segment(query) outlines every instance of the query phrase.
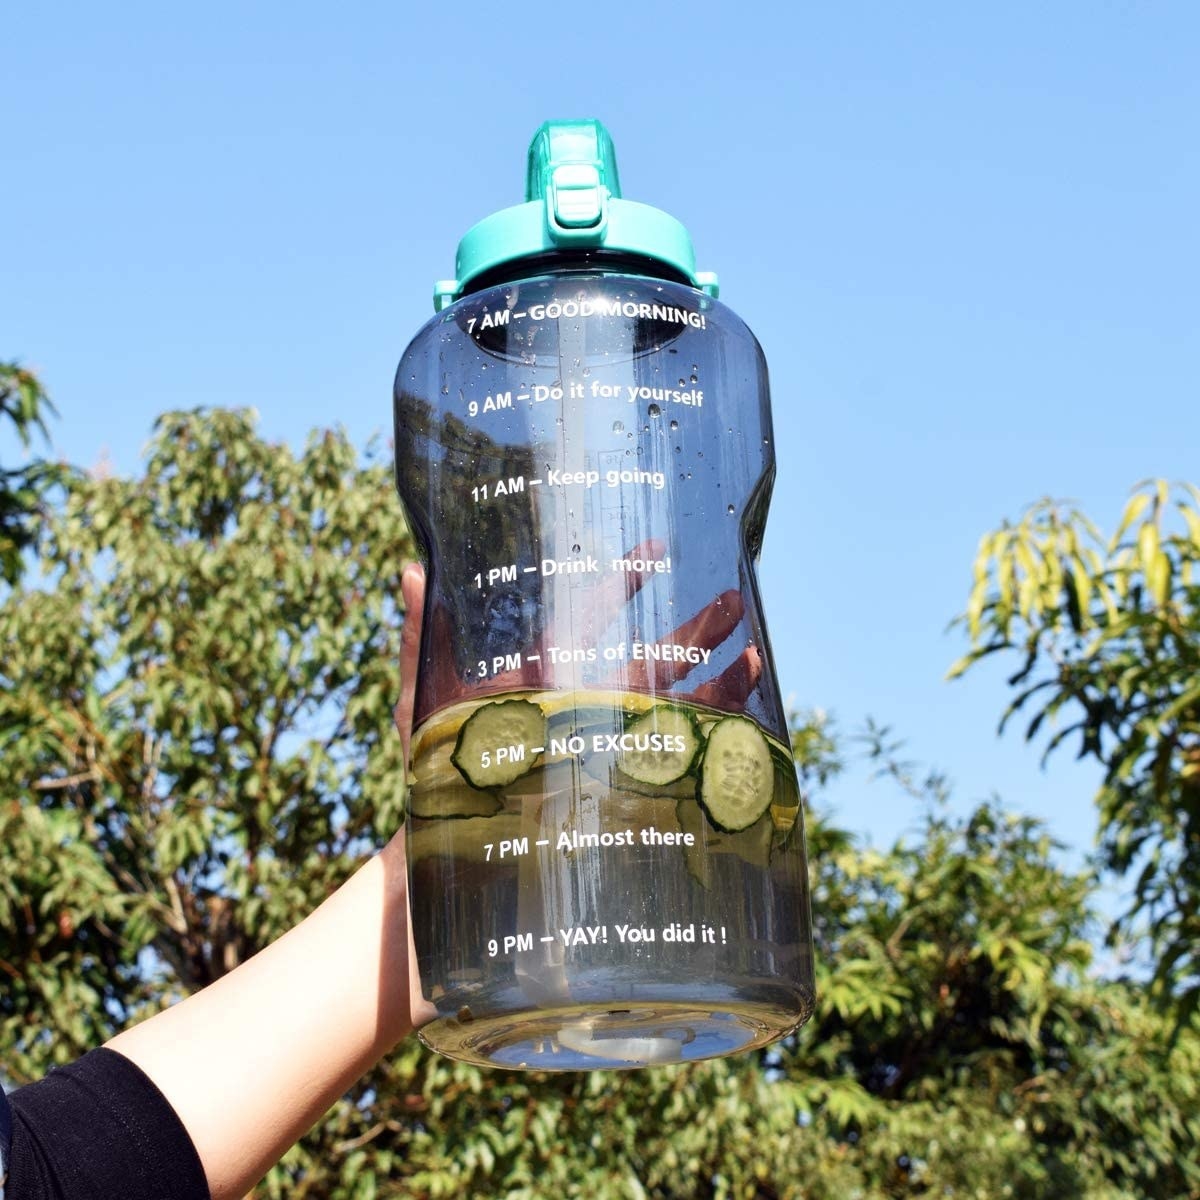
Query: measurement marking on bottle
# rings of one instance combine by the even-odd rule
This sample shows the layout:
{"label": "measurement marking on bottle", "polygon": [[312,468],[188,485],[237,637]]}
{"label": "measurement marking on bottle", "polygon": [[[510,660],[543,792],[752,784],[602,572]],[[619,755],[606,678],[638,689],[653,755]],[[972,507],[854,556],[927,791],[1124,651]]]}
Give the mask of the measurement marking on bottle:
{"label": "measurement marking on bottle", "polygon": [[534,573],[539,570],[539,566],[532,566],[523,568],[523,573]]}
{"label": "measurement marking on bottle", "polygon": [[556,941],[556,937],[553,935],[549,935],[543,936],[538,940],[543,943],[552,943]]}
{"label": "measurement marking on bottle", "polygon": [[540,485],[544,482],[540,479],[532,479],[528,481],[531,486]]}
{"label": "measurement marking on bottle", "polygon": [[492,498],[497,498],[526,492],[526,480],[522,475],[513,477],[502,477],[492,481],[486,481],[471,488],[471,495],[473,502],[477,504]]}
{"label": "measurement marking on bottle", "polygon": [[493,857],[501,859],[526,855],[529,851],[529,840],[525,837],[506,839],[496,843],[484,843],[485,861],[491,861]]}
{"label": "measurement marking on bottle", "polygon": [[482,404],[478,401],[472,400],[467,404],[469,416],[474,417],[484,413],[513,408],[513,397],[511,391],[508,392],[500,392],[486,396]]}
{"label": "measurement marking on bottle", "polygon": [[512,653],[493,656],[489,664],[488,660],[477,660],[477,675],[481,679],[516,671],[520,669],[522,664],[522,655],[520,651]]}
{"label": "measurement marking on bottle", "polygon": [[476,573],[474,577],[475,586],[481,590],[486,580],[488,587],[498,582],[515,582],[517,575],[517,569],[516,564],[490,568],[485,573]]}
{"label": "measurement marking on bottle", "polygon": [[541,661],[541,654],[525,654],[526,661],[537,662]]}
{"label": "measurement marking on bottle", "polygon": [[530,393],[519,393],[516,398],[517,400],[526,401],[530,399]]}
{"label": "measurement marking on bottle", "polygon": [[498,326],[507,326],[510,320],[511,310],[504,308],[496,311],[485,311],[482,318],[472,317],[468,319],[468,334],[472,333],[477,324],[482,331]]}
{"label": "measurement marking on bottle", "polygon": [[535,845],[539,847],[543,846],[547,846],[551,844],[550,839],[540,839],[535,842]]}
{"label": "measurement marking on bottle", "polygon": [[493,764],[497,767],[508,765],[524,763],[528,760],[529,750],[523,742],[489,748],[484,748],[478,751],[478,766],[485,770],[491,768]]}
{"label": "measurement marking on bottle", "polygon": [[506,954],[530,950],[533,948],[533,934],[520,934],[506,935],[501,939],[489,939],[487,943],[487,952],[489,957],[495,957],[501,953]]}

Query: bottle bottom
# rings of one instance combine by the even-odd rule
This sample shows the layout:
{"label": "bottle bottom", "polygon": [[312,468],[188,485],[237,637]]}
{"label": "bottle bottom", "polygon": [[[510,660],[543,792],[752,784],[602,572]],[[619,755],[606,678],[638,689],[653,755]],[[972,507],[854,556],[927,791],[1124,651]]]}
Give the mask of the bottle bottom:
{"label": "bottle bottom", "polygon": [[454,1016],[438,1018],[417,1032],[428,1047],[453,1058],[480,1066],[550,1071],[635,1068],[703,1060],[757,1049],[795,1030],[811,1013],[811,1000],[798,1012],[794,1004],[784,1007],[776,1004],[723,1002],[720,1008],[697,1007],[695,1002],[634,1002],[623,1008],[580,1006],[512,1012],[477,1021],[466,1008]]}
{"label": "bottle bottom", "polygon": [[[814,972],[800,797],[790,751],[751,722],[636,694],[527,692],[459,705],[423,725],[416,735],[409,819],[410,904],[421,989],[438,1014],[419,1034],[435,1050],[478,1065],[549,1071],[634,1067],[699,1060],[753,1050],[793,1031],[812,1011]],[[734,728],[738,744],[711,750],[720,728]],[[732,831],[713,818],[714,807],[729,819]],[[661,740],[639,749],[637,738]],[[660,725],[646,733],[650,713]]]}

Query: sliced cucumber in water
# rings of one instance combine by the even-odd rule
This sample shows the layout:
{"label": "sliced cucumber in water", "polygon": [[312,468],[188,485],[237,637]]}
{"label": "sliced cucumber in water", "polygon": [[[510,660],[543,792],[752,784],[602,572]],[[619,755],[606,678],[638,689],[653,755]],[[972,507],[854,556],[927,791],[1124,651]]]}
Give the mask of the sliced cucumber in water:
{"label": "sliced cucumber in water", "polygon": [[623,744],[629,748],[621,750],[618,759],[620,770],[632,780],[654,787],[662,787],[681,779],[692,770],[702,745],[699,724],[692,714],[671,704],[660,703],[628,723],[624,729]]}
{"label": "sliced cucumber in water", "polygon": [[485,789],[503,787],[529,772],[537,765],[545,750],[547,725],[545,713],[540,706],[527,700],[512,699],[484,704],[463,723],[451,759],[458,771],[474,788]]}
{"label": "sliced cucumber in water", "polygon": [[719,856],[734,855],[745,863],[761,870],[766,870],[770,864],[774,838],[774,825],[769,819],[760,819],[741,831],[730,833],[715,829],[696,800],[691,798],[679,801],[675,809],[681,832],[693,835],[691,844],[684,843],[683,852],[689,874],[706,889],[713,887],[713,873]]}
{"label": "sliced cucumber in water", "polygon": [[410,792],[409,809],[413,817],[425,819],[489,817],[499,812],[502,807],[501,801],[494,794],[460,787],[444,787]]}
{"label": "sliced cucumber in water", "polygon": [[689,873],[695,881],[708,890],[712,885],[712,867],[708,842],[710,827],[698,802],[692,798],[680,799],[676,807],[676,813],[681,832],[692,835],[690,846],[686,841],[683,847],[684,858]]}
{"label": "sliced cucumber in water", "polygon": [[775,773],[770,746],[756,723],[747,717],[727,716],[715,723],[710,730],[701,765],[697,797],[715,825],[733,834],[754,824],[769,808],[774,793]]}
{"label": "sliced cucumber in water", "polygon": [[408,809],[412,816],[425,819],[488,817],[498,812],[502,807],[499,797],[491,791],[481,791],[469,785],[451,763],[451,745],[443,744],[417,757],[414,765],[416,773],[409,790]]}

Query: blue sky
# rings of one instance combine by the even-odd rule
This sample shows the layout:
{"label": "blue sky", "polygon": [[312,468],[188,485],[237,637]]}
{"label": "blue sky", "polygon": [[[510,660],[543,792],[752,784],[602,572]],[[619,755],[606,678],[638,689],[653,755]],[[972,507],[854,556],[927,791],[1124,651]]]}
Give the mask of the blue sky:
{"label": "blue sky", "polygon": [[[1102,525],[1112,527],[1131,486],[1148,475],[1200,480],[1200,235],[1200,8],[1182,3],[730,5],[649,3],[635,6],[207,4],[198,10],[152,4],[18,6],[4,16],[5,78],[0,118],[7,178],[0,192],[0,354],[40,371],[60,411],[55,446],[72,460],[134,471],[155,414],[171,406],[255,405],[266,433],[299,442],[312,426],[343,422],[358,442],[389,427],[391,376],[404,345],[430,315],[432,282],[452,274],[456,240],[480,217],[522,199],[525,146],[543,119],[598,115],[614,135],[625,195],[670,211],[691,229],[700,268],[719,272],[723,299],[755,329],[771,363],[779,473],[761,573],[781,687],[800,704],[826,707],[851,731],[870,713],[907,740],[909,755],[947,770],[960,806],[993,793],[1044,818],[1077,850],[1091,845],[1095,773],[1061,758],[1044,771],[1017,735],[994,736],[1006,697],[1001,667],[949,685],[942,676],[963,645],[945,626],[964,603],[978,537],[1044,494],[1074,498]],[[916,809],[856,769],[830,795],[841,822],[880,843],[916,826]]]}

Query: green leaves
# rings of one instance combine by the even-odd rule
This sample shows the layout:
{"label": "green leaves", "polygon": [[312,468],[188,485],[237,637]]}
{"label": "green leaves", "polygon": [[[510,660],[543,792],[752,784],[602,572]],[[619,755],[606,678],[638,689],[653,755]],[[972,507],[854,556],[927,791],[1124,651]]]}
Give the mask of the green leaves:
{"label": "green leaves", "polygon": [[52,491],[68,474],[67,468],[40,458],[27,458],[36,438],[47,439],[46,416],[56,414],[36,375],[11,362],[0,362],[0,437],[9,429],[14,434],[22,457],[29,460],[16,467],[6,467],[4,458],[0,458],[0,584],[14,584],[22,571],[22,554],[33,546],[46,501]]}
{"label": "green leaves", "polygon": [[[1090,978],[1091,878],[1067,873],[1055,864],[1058,848],[1038,821],[984,803],[960,818],[948,816],[943,781],[933,772],[922,785],[875,731],[867,736],[882,774],[895,780],[925,806],[926,817],[913,837],[884,851],[855,849],[818,819],[810,826],[818,916],[818,1010],[811,1024],[777,1056],[806,1136],[791,1152],[808,1164],[796,1196],[1045,1195],[1175,1197],[1200,1186],[1200,1171],[1188,1150],[1200,1130],[1200,1111],[1192,1107],[1200,1039],[1183,1030],[1173,1051],[1167,1048],[1171,1022],[1153,1012],[1137,988]],[[818,1160],[818,1147],[840,1153]]]}
{"label": "green leaves", "polygon": [[[1115,873],[1137,872],[1132,903],[1119,921],[1119,931],[1137,930],[1145,919],[1156,963],[1155,991],[1165,1001],[1193,1013],[1200,976],[1200,785],[1195,766],[1200,760],[1200,598],[1196,571],[1200,556],[1200,489],[1156,480],[1141,485],[1127,503],[1111,538],[1103,539],[1081,513],[1046,501],[1031,508],[1016,526],[1006,526],[982,541],[966,608],[960,620],[971,648],[950,670],[954,677],[988,654],[1015,649],[1026,664],[1010,683],[1034,680],[1011,703],[1003,719],[1027,709],[1029,738],[1051,729],[1047,753],[1077,734],[1080,757],[1094,757],[1105,771],[1098,797],[1102,862]],[[1053,729],[1064,714],[1070,724]]]}
{"label": "green leaves", "polygon": [[[405,785],[390,709],[398,692],[399,574],[414,549],[393,494],[389,465],[359,458],[341,433],[315,434],[300,453],[259,439],[249,412],[166,413],[157,423],[140,478],[73,478],[42,534],[42,576],[13,591],[0,610],[0,804],[15,804],[24,833],[0,857],[12,904],[28,901],[33,917],[10,935],[0,930],[0,959],[26,964],[59,956],[66,945],[81,991],[49,1008],[36,988],[11,999],[4,1038],[11,1077],[37,1074],[46,1060],[41,1027],[69,1034],[87,995],[103,996],[88,1016],[92,1045],[150,1004],[203,985],[291,926],[354,868],[365,848],[394,831],[402,817]],[[62,1045],[84,1048],[73,1033]]]}
{"label": "green leaves", "polygon": [[[390,708],[398,692],[399,570],[412,551],[385,461],[358,455],[339,431],[317,432],[298,450],[262,440],[250,412],[165,413],[136,478],[73,479],[44,520],[40,578],[27,578],[0,604],[0,1039],[10,1080],[28,1079],[225,972],[311,911],[402,818],[405,790]],[[1200,1048],[1186,1027],[1167,1057],[1168,1025],[1135,986],[1091,978],[1089,878],[1063,871],[1042,825],[989,803],[954,817],[945,778],[900,763],[885,729],[866,735],[870,762],[918,813],[912,838],[880,849],[809,813],[819,992],[814,1020],[785,1043],[738,1059],[623,1074],[541,1076],[479,1071],[429,1054],[411,1039],[337,1103],[259,1188],[264,1197],[381,1200],[399,1196],[836,1198],[947,1195],[1184,1196],[1200,1189],[1190,1150],[1200,1139]],[[1197,546],[1193,491],[1179,492],[1177,533],[1155,488],[1112,552],[1083,518],[1045,509],[983,540],[971,601],[972,654],[1018,650],[1017,707],[1034,721],[1080,710],[1078,731],[1113,759],[1106,813],[1130,862],[1155,866],[1144,886],[1155,887],[1188,826],[1184,809],[1159,806],[1145,823],[1140,805],[1200,783],[1200,755],[1192,738],[1200,675],[1184,662],[1194,606],[1181,545]],[[792,738],[805,790],[817,794],[842,771],[847,748],[824,712],[793,713]],[[1171,567],[1165,603],[1145,576],[1141,525],[1152,520]],[[1047,629],[1070,651],[1047,658]],[[1186,969],[1186,948],[1164,968]]]}

